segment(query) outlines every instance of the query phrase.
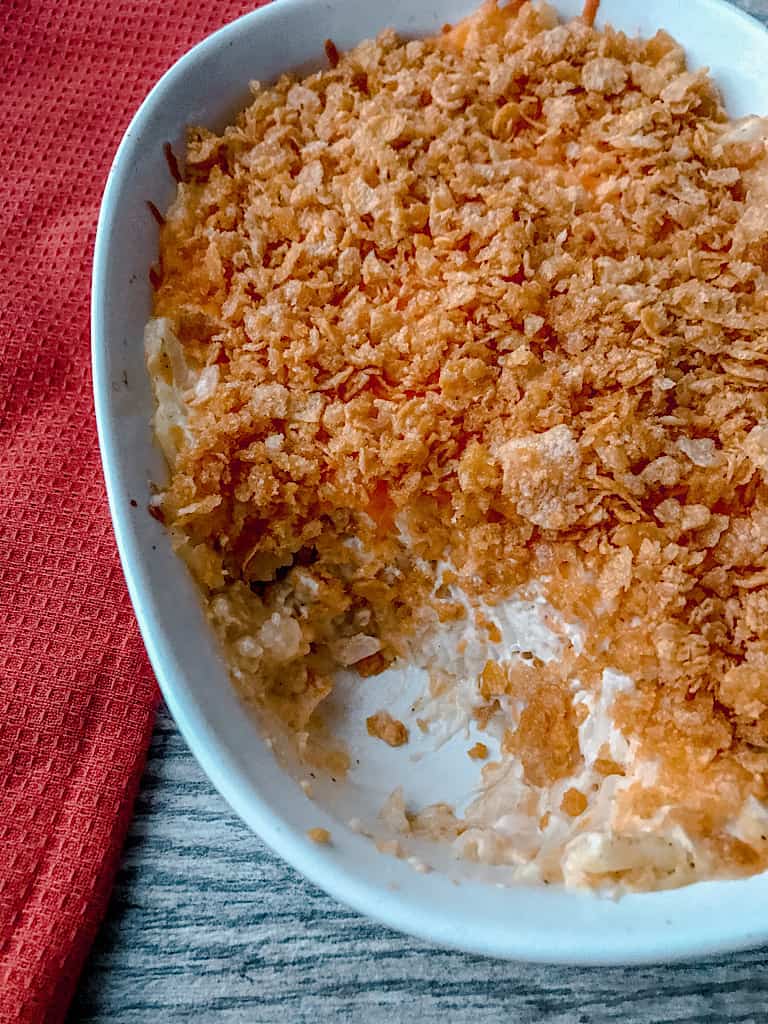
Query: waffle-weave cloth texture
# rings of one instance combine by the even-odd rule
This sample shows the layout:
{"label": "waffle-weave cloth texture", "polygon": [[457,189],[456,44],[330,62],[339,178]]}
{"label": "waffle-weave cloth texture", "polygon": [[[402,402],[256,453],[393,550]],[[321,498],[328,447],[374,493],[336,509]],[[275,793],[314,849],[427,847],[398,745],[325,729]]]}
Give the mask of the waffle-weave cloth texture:
{"label": "waffle-weave cloth texture", "polygon": [[89,292],[92,249],[101,194],[116,147],[138,105],[159,76],[198,39],[256,5],[238,0],[99,0],[3,0],[0,4],[0,139],[4,161],[0,194],[0,1022],[56,1021],[63,1019],[80,970],[103,913],[126,830],[151,731],[157,693],[124,587],[108,513],[97,447],[89,364]]}

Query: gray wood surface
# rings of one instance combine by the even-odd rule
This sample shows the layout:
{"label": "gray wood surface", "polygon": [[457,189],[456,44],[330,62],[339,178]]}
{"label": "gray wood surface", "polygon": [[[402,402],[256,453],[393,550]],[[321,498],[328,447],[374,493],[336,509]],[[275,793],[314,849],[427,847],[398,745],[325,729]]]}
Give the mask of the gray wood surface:
{"label": "gray wood surface", "polygon": [[[70,1023],[143,1024],[180,1021],[285,1024],[320,1021],[492,1024],[506,1020],[515,1024],[661,1024],[667,1022],[754,1024],[768,1020],[768,949],[688,964],[636,969],[574,969],[506,964],[436,949],[373,924],[336,903],[285,865],[239,822],[205,778],[164,710],[159,717],[135,815],[107,917],[93,950],[70,1013]],[[740,6],[768,22],[768,0],[742,0]]]}
{"label": "gray wood surface", "polygon": [[768,950],[707,960],[696,964],[636,969],[575,969],[508,964],[436,949],[377,926],[335,902],[286,866],[237,820],[203,775],[165,711],[159,717],[135,817],[108,915],[88,964],[70,1016],[70,1024],[87,1021],[152,1024],[177,1021],[288,1024],[321,1021],[441,1024],[575,1024],[689,1022],[762,1024],[768,1017]]}

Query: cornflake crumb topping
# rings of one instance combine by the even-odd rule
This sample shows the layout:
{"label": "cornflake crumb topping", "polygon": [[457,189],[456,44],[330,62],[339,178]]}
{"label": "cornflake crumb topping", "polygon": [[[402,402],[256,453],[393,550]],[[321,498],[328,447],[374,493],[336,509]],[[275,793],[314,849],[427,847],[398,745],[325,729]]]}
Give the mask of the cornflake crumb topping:
{"label": "cornflake crumb topping", "polygon": [[[410,653],[429,632],[462,621],[468,605],[493,605],[536,585],[562,621],[582,624],[584,645],[567,644],[552,662],[491,657],[477,680],[476,722],[503,721],[501,761],[482,766],[485,784],[518,763],[528,794],[552,791],[551,812],[529,805],[544,834],[563,816],[571,823],[537,877],[589,885],[616,882],[643,889],[765,867],[765,841],[737,815],[765,800],[768,759],[768,223],[768,122],[757,117],[730,123],[708,74],[687,69],[682,48],[662,31],[646,41],[592,26],[596,4],[565,25],[548,6],[488,1],[477,14],[433,39],[403,42],[389,31],[343,55],[326,43],[330,67],[299,81],[286,75],[269,89],[253,83],[251,104],[221,136],[199,127],[189,133],[185,175],[161,231],[161,262],[146,352],[158,402],[155,427],[172,472],[155,508],[199,582],[241,693],[280,716],[311,754],[314,722],[341,666],[371,677]],[[585,726],[609,669],[635,681],[604,710],[636,759],[654,770],[637,777],[605,747],[586,767],[612,791],[610,836],[589,832],[592,794],[568,783],[585,767]],[[509,849],[466,823],[448,830],[467,857],[500,863]],[[406,725],[379,711],[367,728],[394,746],[408,739]],[[661,832],[688,837],[670,855]],[[538,852],[515,850],[516,860],[534,863]],[[342,774],[345,754],[330,752]]]}

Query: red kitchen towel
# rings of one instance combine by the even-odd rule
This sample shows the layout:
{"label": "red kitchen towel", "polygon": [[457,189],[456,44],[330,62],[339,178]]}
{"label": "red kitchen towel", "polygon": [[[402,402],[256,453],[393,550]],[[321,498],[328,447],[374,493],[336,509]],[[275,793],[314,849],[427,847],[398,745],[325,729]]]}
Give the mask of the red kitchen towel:
{"label": "red kitchen towel", "polygon": [[149,740],[157,694],[125,590],[111,530],[98,457],[89,372],[89,280],[97,211],[110,161],[133,112],[159,75],[194,42],[254,5],[243,0],[0,0],[0,136],[3,169],[0,181],[0,1022],[61,1021],[106,903]]}

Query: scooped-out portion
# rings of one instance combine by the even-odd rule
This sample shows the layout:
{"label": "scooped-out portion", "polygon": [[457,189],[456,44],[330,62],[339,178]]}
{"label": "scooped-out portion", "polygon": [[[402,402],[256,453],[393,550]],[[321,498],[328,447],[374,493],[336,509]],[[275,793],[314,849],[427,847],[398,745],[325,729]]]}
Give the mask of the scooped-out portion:
{"label": "scooped-out portion", "polygon": [[[198,582],[238,692],[287,736],[311,770],[354,779],[357,763],[330,723],[357,712],[368,744],[402,766],[402,784],[372,814],[379,848],[406,857],[414,841],[498,868],[497,878],[608,889],[649,890],[762,871],[768,857],[768,121],[755,117],[730,122],[707,70],[687,70],[682,48],[663,31],[646,40],[592,26],[593,10],[564,25],[547,5],[487,2],[474,15],[426,40],[404,41],[388,31],[341,56],[329,40],[325,71],[252,88],[252,102],[220,136],[200,127],[190,130],[183,180],[162,225],[152,320],[146,330],[147,362],[158,404],[153,425],[171,474],[151,503]],[[415,802],[408,784],[447,737],[459,738],[473,791],[460,807],[439,785]],[[420,691],[402,710],[384,697],[393,672],[417,681]],[[363,694],[365,712],[340,694]]]}

